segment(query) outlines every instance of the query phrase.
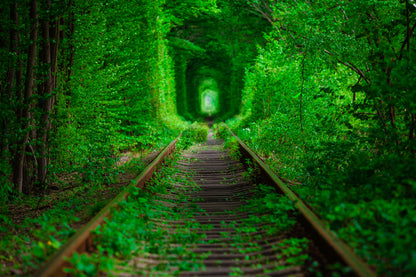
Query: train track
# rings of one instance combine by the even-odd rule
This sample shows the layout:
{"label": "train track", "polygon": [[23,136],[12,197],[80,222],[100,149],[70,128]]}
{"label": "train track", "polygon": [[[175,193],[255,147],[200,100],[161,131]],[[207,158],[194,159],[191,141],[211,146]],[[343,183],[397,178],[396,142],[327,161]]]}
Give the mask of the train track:
{"label": "train track", "polygon": [[[152,211],[148,217],[146,225],[151,226],[150,233],[159,234],[156,250],[139,251],[129,256],[116,267],[112,274],[120,276],[260,276],[310,276],[321,272],[325,275],[331,272],[330,264],[336,263],[351,268],[347,275],[356,276],[375,276],[374,272],[363,262],[343,243],[339,241],[294,193],[290,191],[254,153],[237,137],[242,157],[239,161],[223,148],[222,142],[213,138],[211,133],[206,143],[196,146],[183,153],[180,159],[172,165],[175,169],[170,176],[158,176],[162,179],[168,177],[167,185],[163,191],[155,191],[151,196]],[[117,197],[57,252],[38,273],[37,276],[66,276],[62,268],[69,266],[64,257],[69,257],[75,252],[91,252],[97,248],[91,233],[110,213],[110,209],[129,194],[125,191]],[[148,182],[157,167],[163,162],[164,158],[174,151],[176,139],[136,178],[134,184]],[[145,245],[150,243],[148,235],[140,244]]]}

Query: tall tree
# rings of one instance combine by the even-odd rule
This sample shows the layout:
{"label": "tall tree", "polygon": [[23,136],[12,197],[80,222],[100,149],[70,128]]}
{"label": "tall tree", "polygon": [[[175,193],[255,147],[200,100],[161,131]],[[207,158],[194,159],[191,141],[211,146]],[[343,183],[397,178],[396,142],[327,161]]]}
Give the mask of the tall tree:
{"label": "tall tree", "polygon": [[31,132],[31,127],[33,127],[33,117],[32,112],[33,104],[33,100],[32,96],[35,88],[35,65],[37,53],[38,33],[39,23],[38,4],[38,0],[31,0],[30,5],[30,20],[31,24],[30,33],[30,44],[28,48],[25,80],[24,97],[23,101],[24,105],[22,116],[22,124],[23,138],[17,146],[19,150],[15,159],[14,176],[13,180],[17,187],[19,192],[23,192],[24,180],[24,165],[26,158],[26,151],[28,147],[34,147],[29,143],[29,139]]}

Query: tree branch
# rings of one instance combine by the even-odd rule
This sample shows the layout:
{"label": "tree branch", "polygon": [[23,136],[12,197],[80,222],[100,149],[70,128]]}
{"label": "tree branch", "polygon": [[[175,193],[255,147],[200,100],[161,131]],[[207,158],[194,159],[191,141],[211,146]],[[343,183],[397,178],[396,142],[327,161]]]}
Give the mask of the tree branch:
{"label": "tree branch", "polygon": [[327,54],[334,57],[339,63],[349,68],[355,72],[364,79],[369,85],[370,81],[366,76],[364,72],[352,63],[348,61],[346,62],[345,62],[341,60],[332,53],[325,49],[323,51]]}
{"label": "tree branch", "polygon": [[406,46],[410,47],[410,40],[414,31],[416,27],[416,22],[411,29],[412,30],[408,31],[404,41],[403,42],[400,50],[400,54],[398,60],[401,60],[403,57],[403,53]]}

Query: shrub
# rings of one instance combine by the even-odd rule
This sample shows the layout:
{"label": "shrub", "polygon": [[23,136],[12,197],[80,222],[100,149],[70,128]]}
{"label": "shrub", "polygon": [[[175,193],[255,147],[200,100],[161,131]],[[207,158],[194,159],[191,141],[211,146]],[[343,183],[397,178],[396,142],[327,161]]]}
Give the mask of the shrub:
{"label": "shrub", "polygon": [[209,128],[206,124],[202,123],[198,123],[196,122],[192,124],[183,132],[181,141],[184,145],[183,144],[184,148],[188,147],[192,144],[195,143],[199,143],[205,141],[207,138]]}
{"label": "shrub", "polygon": [[215,124],[214,127],[213,126],[215,136],[221,139],[225,139],[230,136],[230,134],[226,124],[222,123],[218,124]]}

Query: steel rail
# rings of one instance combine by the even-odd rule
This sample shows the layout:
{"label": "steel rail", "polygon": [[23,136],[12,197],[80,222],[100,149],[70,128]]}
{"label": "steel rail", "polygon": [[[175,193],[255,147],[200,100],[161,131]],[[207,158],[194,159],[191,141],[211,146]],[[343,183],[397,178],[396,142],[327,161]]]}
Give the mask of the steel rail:
{"label": "steel rail", "polygon": [[279,191],[287,196],[293,202],[300,212],[300,218],[303,223],[310,227],[314,240],[324,247],[319,249],[325,254],[327,259],[334,261],[338,261],[350,267],[356,276],[366,277],[377,276],[375,272],[359,257],[355,254],[351,248],[347,245],[329,229],[326,226],[323,222],[288,186],[284,184],[270,168],[269,166],[265,164],[257,154],[253,151],[238,137],[229,129],[229,130],[239,144],[240,151],[245,157],[250,159],[258,165],[262,173],[262,178],[267,182],[275,186]]}
{"label": "steel rail", "polygon": [[180,136],[168,145],[131,183],[126,189],[121,192],[110,202],[93,218],[81,229],[71,237],[68,240],[62,247],[50,257],[44,265],[34,276],[40,277],[57,276],[70,276],[62,270],[70,266],[69,262],[64,259],[67,257],[71,257],[76,252],[82,253],[93,249],[93,242],[92,231],[98,226],[104,223],[104,219],[110,216],[111,210],[112,208],[117,206],[117,203],[125,199],[129,194],[130,188],[134,186],[143,186],[152,176],[158,166],[162,164],[165,158],[173,153],[177,142]]}

